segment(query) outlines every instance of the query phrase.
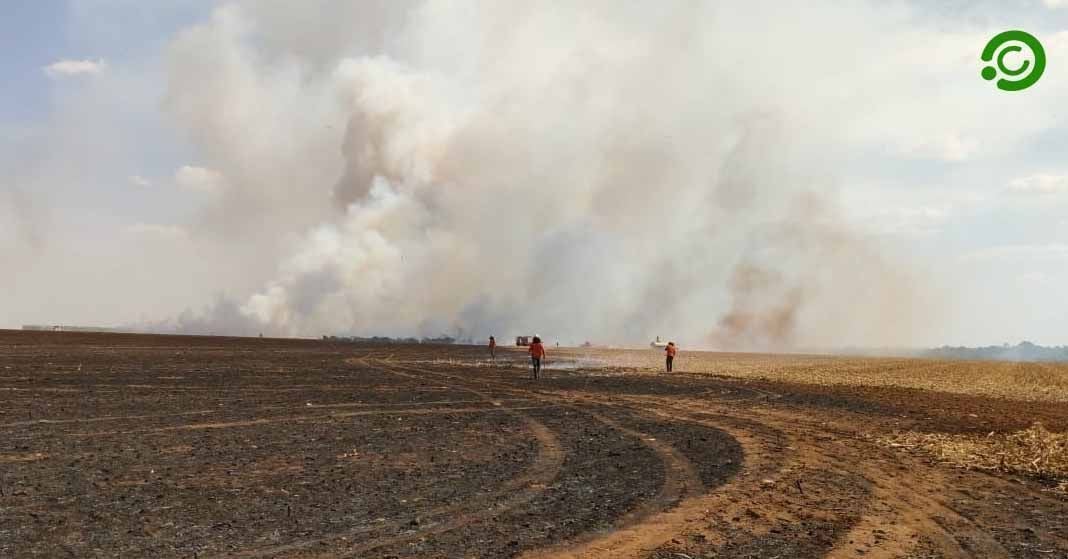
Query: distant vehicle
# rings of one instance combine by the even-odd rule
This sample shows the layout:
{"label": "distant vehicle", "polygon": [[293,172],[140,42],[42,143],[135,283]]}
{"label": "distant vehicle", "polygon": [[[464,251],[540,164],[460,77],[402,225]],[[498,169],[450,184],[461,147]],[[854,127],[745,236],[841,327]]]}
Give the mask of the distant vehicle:
{"label": "distant vehicle", "polygon": [[[533,339],[539,337],[537,333],[532,335],[524,336],[517,336],[516,341],[516,346],[529,346],[533,343]],[[544,340],[541,340],[545,343],[549,343]]]}
{"label": "distant vehicle", "polygon": [[667,342],[662,342],[660,337],[658,335],[655,340],[656,341],[654,341],[650,343],[650,347],[655,348],[662,348],[667,346]]}

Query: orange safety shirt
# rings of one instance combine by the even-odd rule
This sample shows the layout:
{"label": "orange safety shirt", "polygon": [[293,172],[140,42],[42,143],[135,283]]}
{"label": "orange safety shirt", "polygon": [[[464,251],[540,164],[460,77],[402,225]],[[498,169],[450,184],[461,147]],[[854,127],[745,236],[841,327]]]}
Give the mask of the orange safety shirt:
{"label": "orange safety shirt", "polygon": [[544,347],[542,343],[538,342],[539,343],[532,343],[529,349],[530,355],[535,358],[543,358],[545,355],[545,351]]}

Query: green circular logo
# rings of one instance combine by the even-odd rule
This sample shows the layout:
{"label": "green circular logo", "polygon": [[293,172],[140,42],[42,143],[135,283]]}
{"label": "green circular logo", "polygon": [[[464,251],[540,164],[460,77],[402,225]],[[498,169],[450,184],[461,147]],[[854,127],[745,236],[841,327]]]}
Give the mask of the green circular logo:
{"label": "green circular logo", "polygon": [[[997,66],[986,65],[981,72],[982,78],[989,81],[995,79],[1000,74],[1004,76],[996,82],[998,88],[1005,91],[1018,91],[1026,89],[1035,84],[1041,77],[1045,69],[1046,59],[1044,48],[1034,36],[1026,32],[1018,30],[1010,30],[998,34],[988,41],[982,52],[981,60],[988,63],[994,62]],[[1023,52],[1025,48],[1032,54],[1018,66],[1012,69],[1005,64],[1005,56],[1011,53]]]}

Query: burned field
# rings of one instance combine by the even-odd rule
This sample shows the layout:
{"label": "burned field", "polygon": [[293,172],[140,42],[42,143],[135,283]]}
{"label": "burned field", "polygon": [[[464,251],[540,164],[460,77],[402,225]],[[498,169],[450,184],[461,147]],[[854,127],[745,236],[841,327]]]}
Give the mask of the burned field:
{"label": "burned field", "polygon": [[[792,377],[761,377],[751,371],[779,371],[802,358],[755,358],[709,354],[680,361],[685,373],[657,374],[642,353],[626,354],[613,366],[612,354],[550,349],[551,367],[538,383],[528,380],[521,353],[509,351],[490,363],[481,348],[334,344],[316,341],[0,332],[0,557],[1015,557],[1068,557],[1068,501],[1056,470],[987,462],[973,469],[921,441],[1010,437],[1040,420],[1047,435],[1068,432],[1068,409],[1055,397],[1021,399],[865,383],[806,383]],[[804,366],[876,370],[875,360],[814,361]],[[898,361],[890,368],[931,367],[931,363]],[[1054,465],[1062,449],[1051,446],[1045,459]]]}

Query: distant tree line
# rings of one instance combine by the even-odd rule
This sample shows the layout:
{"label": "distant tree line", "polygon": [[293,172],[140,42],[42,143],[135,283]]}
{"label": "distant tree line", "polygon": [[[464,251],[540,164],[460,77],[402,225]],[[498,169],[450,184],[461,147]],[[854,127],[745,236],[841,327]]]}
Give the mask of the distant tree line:
{"label": "distant tree line", "polygon": [[346,343],[368,343],[391,344],[465,344],[470,345],[474,343],[472,339],[459,339],[448,336],[430,337],[417,338],[413,337],[398,338],[379,336],[368,337],[350,336],[333,336],[323,335],[322,340],[327,341]]}
{"label": "distant tree line", "polygon": [[1059,346],[1047,347],[1025,341],[1013,346],[1006,344],[999,346],[971,347],[958,347],[944,346],[923,352],[922,356],[945,359],[982,360],[1025,361],[1060,362],[1068,362],[1068,346]]}

